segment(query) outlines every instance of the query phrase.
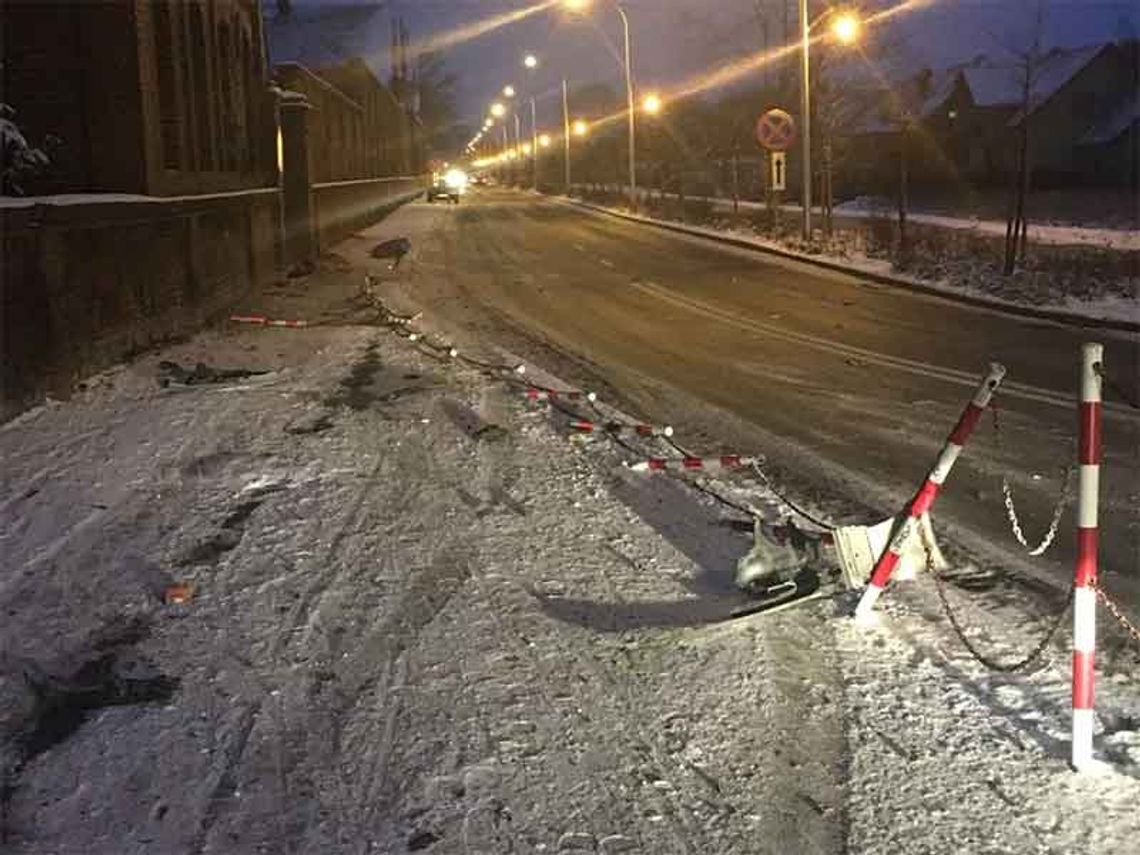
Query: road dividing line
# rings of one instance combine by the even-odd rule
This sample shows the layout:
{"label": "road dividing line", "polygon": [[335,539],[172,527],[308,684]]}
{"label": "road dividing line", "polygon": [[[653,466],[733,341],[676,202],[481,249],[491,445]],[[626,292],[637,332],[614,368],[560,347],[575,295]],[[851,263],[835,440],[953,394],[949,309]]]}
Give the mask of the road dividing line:
{"label": "road dividing line", "polygon": [[[880,353],[805,333],[789,330],[776,325],[742,317],[698,299],[681,295],[653,283],[633,282],[631,287],[675,306],[754,334],[759,334],[848,358],[854,358],[875,365],[971,388],[977,384],[976,376],[964,371]],[[1003,384],[1003,391],[1007,396],[1067,408],[1072,406],[1071,398],[1048,389],[1014,382]],[[1103,406],[1104,414],[1127,420],[1140,422],[1140,415],[1122,406],[1110,404]]]}

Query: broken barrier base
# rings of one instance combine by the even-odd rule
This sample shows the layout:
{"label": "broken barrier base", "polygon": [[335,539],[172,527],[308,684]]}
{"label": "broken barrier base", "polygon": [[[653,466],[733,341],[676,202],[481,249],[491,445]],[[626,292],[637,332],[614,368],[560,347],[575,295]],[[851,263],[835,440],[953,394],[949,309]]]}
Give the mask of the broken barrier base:
{"label": "broken barrier base", "polygon": [[[849,589],[862,589],[868,584],[873,568],[888,546],[892,537],[900,526],[906,522],[906,517],[891,517],[872,526],[844,526],[835,529],[832,534],[844,582]],[[919,570],[927,566],[927,546],[934,571],[944,571],[948,566],[935,538],[929,515],[924,513],[904,546],[893,577],[903,580],[913,579]]]}

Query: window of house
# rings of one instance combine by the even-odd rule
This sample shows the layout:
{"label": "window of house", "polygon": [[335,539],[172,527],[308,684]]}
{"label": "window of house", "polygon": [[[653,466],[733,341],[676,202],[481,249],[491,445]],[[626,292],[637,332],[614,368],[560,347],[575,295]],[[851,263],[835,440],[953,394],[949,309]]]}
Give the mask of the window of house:
{"label": "window of house", "polygon": [[218,62],[220,87],[219,111],[221,119],[218,130],[222,157],[221,168],[231,172],[236,166],[236,150],[238,143],[238,131],[234,118],[234,65],[232,53],[232,44],[229,25],[223,22],[218,29]]}
{"label": "window of house", "polygon": [[158,81],[159,116],[163,166],[168,169],[180,169],[182,153],[181,138],[181,121],[178,98],[174,50],[173,25],[170,13],[170,5],[164,0],[152,0],[154,50]]}
{"label": "window of house", "polygon": [[191,73],[188,77],[194,116],[196,165],[199,171],[208,171],[214,169],[215,163],[211,134],[208,72],[207,67],[206,40],[202,9],[200,5],[191,5],[190,10],[190,42],[189,46]]}

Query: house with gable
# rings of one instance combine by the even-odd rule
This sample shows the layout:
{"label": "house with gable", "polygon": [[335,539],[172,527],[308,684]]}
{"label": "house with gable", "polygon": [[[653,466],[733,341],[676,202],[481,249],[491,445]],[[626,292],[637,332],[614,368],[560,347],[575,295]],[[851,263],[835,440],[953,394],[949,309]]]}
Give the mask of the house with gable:
{"label": "house with gable", "polygon": [[1029,154],[1036,186],[1080,186],[1092,183],[1129,188],[1136,185],[1137,92],[1140,87],[1140,57],[1137,40],[1125,40],[1070,50],[1056,49],[1042,56],[1026,82],[1026,68],[980,56],[968,63],[937,72],[927,69],[888,90],[878,89],[867,101],[868,107],[851,125],[849,142],[855,168],[854,181],[862,189],[895,180],[903,135],[907,136],[910,180],[917,186],[954,182],[976,186],[1003,184],[1016,171],[1018,140],[1028,122]]}

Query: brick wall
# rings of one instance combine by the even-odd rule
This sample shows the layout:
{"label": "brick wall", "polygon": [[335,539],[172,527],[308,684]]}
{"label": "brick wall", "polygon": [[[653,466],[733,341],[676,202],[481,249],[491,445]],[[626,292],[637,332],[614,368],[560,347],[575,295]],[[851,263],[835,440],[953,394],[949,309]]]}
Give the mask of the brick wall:
{"label": "brick wall", "polygon": [[312,187],[313,210],[319,250],[323,252],[352,233],[376,221],[395,207],[422,192],[425,186],[425,179],[418,177],[398,177],[318,184]]}
{"label": "brick wall", "polygon": [[0,415],[6,418],[44,393],[65,394],[81,374],[98,370],[154,344],[190,332],[240,299],[256,283],[269,281],[274,276],[279,209],[276,189],[198,198],[128,201],[85,201],[78,204],[10,202],[0,207],[0,219],[5,281],[0,297],[0,332],[3,363],[0,369]]}

